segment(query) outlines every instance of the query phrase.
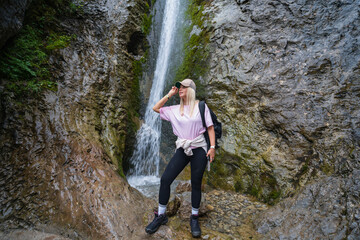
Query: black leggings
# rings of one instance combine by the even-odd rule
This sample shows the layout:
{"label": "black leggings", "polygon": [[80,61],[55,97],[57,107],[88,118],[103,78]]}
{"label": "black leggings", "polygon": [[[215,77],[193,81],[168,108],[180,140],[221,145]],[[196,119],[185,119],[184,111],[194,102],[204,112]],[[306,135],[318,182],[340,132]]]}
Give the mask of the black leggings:
{"label": "black leggings", "polygon": [[193,155],[188,157],[184,152],[184,148],[179,148],[174,155],[167,166],[161,178],[161,182],[159,196],[159,203],[162,205],[167,205],[170,195],[170,186],[175,179],[190,161],[191,167],[191,177],[192,195],[191,193],[192,207],[195,208],[199,208],[201,199],[201,184],[203,175],[206,167],[207,161],[206,154],[203,148],[192,149]]}

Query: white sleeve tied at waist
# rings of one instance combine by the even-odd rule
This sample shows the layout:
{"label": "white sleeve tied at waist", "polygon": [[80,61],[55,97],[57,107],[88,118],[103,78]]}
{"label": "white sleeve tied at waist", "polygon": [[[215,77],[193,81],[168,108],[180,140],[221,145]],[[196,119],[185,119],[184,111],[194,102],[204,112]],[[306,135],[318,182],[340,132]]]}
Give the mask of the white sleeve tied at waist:
{"label": "white sleeve tied at waist", "polygon": [[184,149],[184,153],[188,156],[192,156],[193,154],[191,147],[195,148],[202,147],[205,151],[206,153],[207,149],[207,144],[205,138],[203,134],[200,134],[199,136],[192,140],[183,139],[178,137],[178,138],[176,141],[176,149],[180,148],[180,147]]}

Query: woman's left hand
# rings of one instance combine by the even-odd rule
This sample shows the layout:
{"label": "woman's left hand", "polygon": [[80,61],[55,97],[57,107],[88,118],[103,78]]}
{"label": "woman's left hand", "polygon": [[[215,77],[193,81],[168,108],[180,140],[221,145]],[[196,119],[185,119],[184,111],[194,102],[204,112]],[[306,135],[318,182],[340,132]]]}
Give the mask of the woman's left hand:
{"label": "woman's left hand", "polygon": [[215,149],[214,148],[210,148],[206,156],[209,157],[210,164],[214,159],[215,157]]}

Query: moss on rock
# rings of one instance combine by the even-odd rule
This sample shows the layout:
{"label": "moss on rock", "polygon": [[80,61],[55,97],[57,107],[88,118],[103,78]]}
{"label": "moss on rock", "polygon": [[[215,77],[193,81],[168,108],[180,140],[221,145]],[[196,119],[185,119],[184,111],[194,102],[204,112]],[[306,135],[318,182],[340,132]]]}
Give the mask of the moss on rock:
{"label": "moss on rock", "polygon": [[184,34],[184,57],[182,63],[179,67],[176,73],[175,78],[175,82],[180,81],[186,78],[192,78],[196,84],[197,88],[197,98],[203,99],[206,95],[203,83],[201,82],[201,78],[206,74],[209,68],[208,64],[209,52],[207,45],[208,45],[210,36],[207,21],[209,17],[208,15],[204,13],[204,9],[207,2],[205,1],[201,1],[191,0],[188,9],[186,13],[187,18],[191,20],[191,24],[185,29]]}
{"label": "moss on rock", "polygon": [[58,0],[49,2],[44,0],[33,0],[25,16],[23,29],[13,38],[9,40],[3,48],[0,55],[0,77],[5,80],[4,84],[7,91],[14,93],[17,99],[21,100],[22,98],[31,96],[40,92],[45,89],[57,91],[57,84],[50,72],[51,64],[49,64],[49,57],[55,50],[67,47],[74,38],[74,36],[70,36],[65,33],[63,27],[60,26],[59,21],[62,17],[74,15],[71,0]]}
{"label": "moss on rock", "polygon": [[216,161],[211,164],[211,171],[206,174],[205,177],[207,182],[211,187],[234,191],[251,195],[262,201],[263,201],[269,204],[275,204],[281,196],[281,189],[272,171],[266,169],[260,165],[251,167],[247,159],[242,156],[231,154],[221,149],[217,151]]}

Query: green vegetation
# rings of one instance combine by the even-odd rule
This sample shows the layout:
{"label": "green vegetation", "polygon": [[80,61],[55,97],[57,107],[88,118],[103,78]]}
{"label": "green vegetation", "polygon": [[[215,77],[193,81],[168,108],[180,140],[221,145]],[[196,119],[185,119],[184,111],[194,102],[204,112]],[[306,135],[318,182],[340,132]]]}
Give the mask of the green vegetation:
{"label": "green vegetation", "polygon": [[66,35],[60,35],[56,33],[51,33],[48,39],[46,49],[51,50],[66,48],[70,43],[72,39],[76,38],[76,36],[74,35],[70,36]]}
{"label": "green vegetation", "polygon": [[335,172],[335,168],[333,163],[324,162],[324,163],[320,165],[320,168],[322,172],[329,176]]}
{"label": "green vegetation", "polygon": [[[148,3],[145,3],[146,8],[146,12],[144,13],[142,17],[142,21],[141,30],[143,34],[148,35],[150,32],[150,30],[152,22],[152,14],[150,14],[150,7]],[[152,3],[152,7],[153,5],[155,3]]]}
{"label": "green vegetation", "polygon": [[[133,80],[131,87],[131,97],[128,105],[127,116],[127,132],[126,134],[125,145],[127,149],[124,153],[121,164],[118,164],[122,166],[121,174],[123,175],[123,172],[127,172],[131,166],[129,161],[133,152],[135,143],[136,145],[136,133],[140,125],[139,121],[140,101],[140,83],[143,73],[144,65],[145,67],[149,55],[148,44],[147,41],[144,45],[146,50],[143,56],[138,60],[133,60],[132,65]],[[141,30],[144,35],[149,35],[152,23],[152,16],[150,13],[150,7],[147,2],[145,4],[146,8],[142,18]],[[145,36],[142,41],[146,41]],[[153,0],[151,7],[155,2]]]}
{"label": "green vegetation", "polygon": [[147,50],[140,60],[136,60],[132,62],[133,67],[134,81],[132,82],[131,89],[131,99],[129,103],[129,105],[128,112],[129,124],[128,128],[130,135],[136,135],[136,132],[138,129],[137,121],[134,120],[139,117],[140,105],[140,86],[139,84],[142,76],[143,68],[144,63],[145,64],[146,60],[148,57],[148,52]]}
{"label": "green vegetation", "polygon": [[[208,63],[209,51],[207,45],[209,42],[209,32],[205,25],[205,21],[209,17],[203,13],[206,1],[190,0],[189,6],[186,14],[191,21],[191,23],[189,27],[185,29],[184,33],[185,37],[184,52],[185,52],[183,61],[178,69],[175,77],[175,81],[180,81],[186,78],[190,78],[194,80],[197,86],[197,98],[203,99],[206,95],[204,87],[199,80],[203,76],[205,75],[208,70]],[[199,34],[194,34],[190,35],[193,29],[197,29],[201,30]]]}
{"label": "green vegetation", "polygon": [[205,175],[206,181],[211,187],[239,192],[251,195],[264,202],[273,205],[280,199],[282,193],[279,184],[271,171],[261,168],[261,166],[252,166],[251,168],[246,158],[228,153],[221,149],[217,152],[216,161],[211,166],[211,171]]}
{"label": "green vegetation", "polygon": [[152,22],[152,17],[154,17],[150,14],[148,14],[144,13],[142,19],[142,24],[141,29],[143,34],[148,35],[150,32],[150,30]]}
{"label": "green vegetation", "polygon": [[49,57],[55,50],[67,47],[75,36],[73,35],[70,36],[62,32],[62,28],[59,25],[59,18],[63,16],[68,16],[74,13],[78,7],[75,7],[70,0],[56,0],[49,2],[45,0],[33,0],[28,10],[25,17],[23,29],[12,39],[8,41],[1,51],[0,58],[0,78],[5,81],[5,86],[8,91],[13,92],[18,99],[35,94],[39,93],[44,89],[49,89],[55,91],[57,88],[57,84],[53,78],[50,70]]}

